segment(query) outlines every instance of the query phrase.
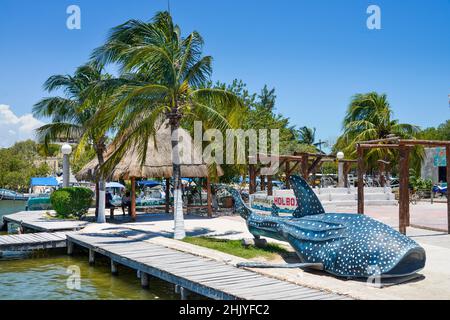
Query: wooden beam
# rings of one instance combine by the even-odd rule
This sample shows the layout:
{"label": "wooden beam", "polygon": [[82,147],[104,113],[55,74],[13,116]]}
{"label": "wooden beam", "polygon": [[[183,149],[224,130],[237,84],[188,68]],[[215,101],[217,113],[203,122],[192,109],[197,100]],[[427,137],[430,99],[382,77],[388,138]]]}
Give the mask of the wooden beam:
{"label": "wooden beam", "polygon": [[285,184],[287,189],[290,189],[290,182],[289,177],[290,171],[289,166],[290,168],[290,162],[288,161],[286,161],[285,166],[286,177],[286,181]]}
{"label": "wooden beam", "polygon": [[349,182],[348,181],[348,175],[351,168],[352,163],[346,162],[344,162],[344,173],[343,171],[344,177],[344,186],[347,187],[348,187]]}
{"label": "wooden beam", "polygon": [[357,147],[358,161],[358,173],[357,171],[358,179],[358,209],[358,213],[360,214],[364,214],[364,181],[363,177],[364,171],[364,151],[358,143]]}
{"label": "wooden beam", "polygon": [[443,147],[450,146],[450,141],[429,140],[417,140],[407,139],[403,139],[399,141],[399,144],[404,145],[418,145],[434,147]]}
{"label": "wooden beam", "polygon": [[315,172],[316,167],[321,163],[322,159],[322,157],[317,157],[312,163],[309,167],[308,170],[309,173],[314,172]]}
{"label": "wooden beam", "polygon": [[400,146],[397,144],[360,144],[359,147],[363,149],[379,149],[383,148],[394,149],[398,149]]}
{"label": "wooden beam", "polygon": [[288,172],[285,173],[289,176],[290,176],[294,170],[296,170],[300,163],[301,162],[296,161],[292,167],[290,167]]}
{"label": "wooden beam", "polygon": [[261,191],[265,191],[266,187],[265,178],[265,176],[261,175],[260,174],[261,187]]}
{"label": "wooden beam", "polygon": [[450,146],[447,146],[446,149],[446,169],[447,189],[447,208],[448,228],[448,234],[450,234],[450,192],[448,191],[450,184]]}
{"label": "wooden beam", "polygon": [[255,165],[251,164],[249,166],[249,194],[252,194],[256,192],[256,174]]}
{"label": "wooden beam", "polygon": [[[206,182],[207,188],[207,203],[208,217],[211,218],[212,218],[212,198],[211,187],[210,178],[208,174]],[[201,194],[200,195],[201,197]]]}
{"label": "wooden beam", "polygon": [[301,167],[302,175],[305,180],[308,180],[309,176],[309,172],[308,167],[309,156],[307,155],[303,155],[302,158],[301,163]]}
{"label": "wooden beam", "polygon": [[376,139],[377,140],[361,141],[357,143],[362,144],[370,144],[382,142],[388,142],[393,141],[397,144],[400,139],[399,137],[388,137],[390,138]]}
{"label": "wooden beam", "polygon": [[170,213],[170,178],[166,178],[165,180],[166,184],[165,193],[165,211],[166,213]]}
{"label": "wooden beam", "polygon": [[406,227],[408,226],[409,196],[409,148],[405,146],[402,146],[399,151],[400,158],[399,165],[400,163],[399,176],[399,230],[402,234],[406,234]]}
{"label": "wooden beam", "polygon": [[131,214],[131,218],[134,222],[136,219],[136,190],[135,181],[135,177],[131,177]]}

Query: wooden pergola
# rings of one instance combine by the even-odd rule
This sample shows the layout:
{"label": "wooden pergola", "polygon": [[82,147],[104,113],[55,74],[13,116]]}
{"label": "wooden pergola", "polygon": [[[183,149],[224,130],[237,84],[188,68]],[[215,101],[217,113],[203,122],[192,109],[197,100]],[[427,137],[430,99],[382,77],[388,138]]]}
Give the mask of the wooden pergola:
{"label": "wooden pergola", "polygon": [[[415,146],[436,147],[445,147],[447,160],[446,167],[446,173],[447,183],[450,183],[450,141],[413,140],[411,139],[401,139],[397,137],[390,137],[390,138],[361,142],[357,143],[358,167],[358,212],[364,215],[364,182],[363,178],[364,168],[364,151],[370,149],[382,148],[389,149],[397,149],[399,152],[399,231],[406,235],[406,227],[410,226],[409,197],[409,162],[411,149]],[[447,196],[447,211],[448,227],[447,231],[450,235],[450,203],[449,196]]]}
{"label": "wooden pergola", "polygon": [[[299,170],[303,178],[308,179],[310,174],[314,174],[324,162],[336,161],[336,157],[332,155],[328,155],[320,153],[316,153],[300,152],[293,155],[275,155],[259,154],[255,157],[249,157],[250,162],[256,162],[268,163],[272,160],[277,159],[280,167],[283,167],[286,177],[289,177],[295,170]],[[258,175],[260,175],[261,168],[256,165],[258,164],[249,164],[249,193],[252,194],[256,192],[256,179]],[[272,184],[273,176],[269,175],[267,177],[267,191],[269,196],[273,195],[273,188]],[[261,189],[265,191],[265,185],[263,182],[265,177],[261,175]],[[286,179],[286,188],[290,187],[289,179]]]}

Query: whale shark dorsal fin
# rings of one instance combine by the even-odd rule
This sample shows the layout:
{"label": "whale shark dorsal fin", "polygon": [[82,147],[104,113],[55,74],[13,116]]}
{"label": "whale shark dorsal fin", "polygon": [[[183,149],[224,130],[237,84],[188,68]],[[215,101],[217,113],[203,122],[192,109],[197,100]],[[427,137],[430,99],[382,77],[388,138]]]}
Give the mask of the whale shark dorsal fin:
{"label": "whale shark dorsal fin", "polygon": [[300,217],[326,213],[320,201],[317,196],[312,189],[308,184],[302,177],[296,175],[290,176],[290,180],[297,202],[298,206],[293,213],[294,217]]}

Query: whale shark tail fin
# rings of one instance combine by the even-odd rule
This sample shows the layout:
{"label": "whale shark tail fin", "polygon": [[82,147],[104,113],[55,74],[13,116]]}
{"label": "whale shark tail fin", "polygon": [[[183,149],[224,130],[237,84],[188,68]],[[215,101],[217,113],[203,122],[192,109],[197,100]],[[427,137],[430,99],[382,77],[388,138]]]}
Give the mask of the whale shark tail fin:
{"label": "whale shark tail fin", "polygon": [[294,212],[294,217],[300,217],[326,213],[320,201],[317,196],[312,189],[308,184],[301,176],[294,175],[290,177],[290,181],[294,191],[297,201],[298,206]]}

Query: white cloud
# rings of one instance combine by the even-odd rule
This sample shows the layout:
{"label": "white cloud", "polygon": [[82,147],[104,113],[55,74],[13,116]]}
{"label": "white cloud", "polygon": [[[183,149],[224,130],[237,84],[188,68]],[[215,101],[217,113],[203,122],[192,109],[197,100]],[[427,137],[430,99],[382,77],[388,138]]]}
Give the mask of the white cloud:
{"label": "white cloud", "polygon": [[39,120],[34,118],[32,114],[27,114],[20,116],[18,116],[12,111],[10,106],[2,104],[0,104],[0,147],[8,147],[14,144],[15,142],[30,139],[35,139],[35,129],[45,124]]}

